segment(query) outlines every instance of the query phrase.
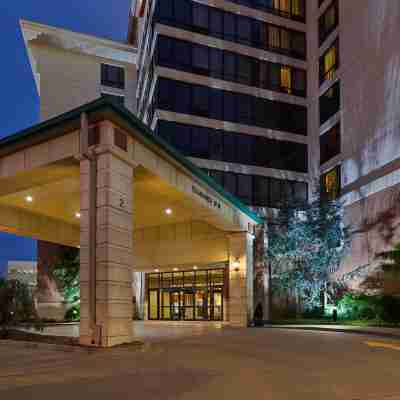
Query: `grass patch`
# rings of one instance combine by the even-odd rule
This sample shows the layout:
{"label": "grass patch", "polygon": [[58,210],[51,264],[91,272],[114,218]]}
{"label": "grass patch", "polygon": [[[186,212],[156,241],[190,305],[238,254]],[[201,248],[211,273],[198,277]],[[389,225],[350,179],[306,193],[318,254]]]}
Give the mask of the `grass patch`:
{"label": "grass patch", "polygon": [[400,328],[400,323],[390,323],[377,320],[339,320],[336,322],[326,319],[283,319],[281,320],[276,320],[272,321],[272,325],[324,325],[328,326],[333,325],[340,325],[360,327],[381,327],[396,328]]}

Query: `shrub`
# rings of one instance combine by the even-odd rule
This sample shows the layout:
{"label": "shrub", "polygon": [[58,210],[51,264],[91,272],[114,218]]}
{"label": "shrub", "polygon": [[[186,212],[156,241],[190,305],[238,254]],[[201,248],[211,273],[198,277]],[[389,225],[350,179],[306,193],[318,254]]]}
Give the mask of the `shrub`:
{"label": "shrub", "polygon": [[80,319],[80,305],[78,304],[68,309],[65,315],[65,320],[70,322],[79,321]]}
{"label": "shrub", "polygon": [[389,296],[383,296],[346,293],[338,303],[339,318],[343,320],[379,320],[393,323],[400,322],[400,298]]}

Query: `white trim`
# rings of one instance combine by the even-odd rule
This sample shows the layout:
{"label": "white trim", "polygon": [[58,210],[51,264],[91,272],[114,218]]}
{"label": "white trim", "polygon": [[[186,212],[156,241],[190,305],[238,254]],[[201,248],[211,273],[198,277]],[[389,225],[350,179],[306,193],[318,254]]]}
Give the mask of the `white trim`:
{"label": "white trim", "polygon": [[79,33],[64,29],[41,24],[24,20],[20,20],[20,24],[27,49],[30,42],[38,39],[42,37],[48,45],[76,52],[95,56],[128,64],[136,64],[137,52],[136,47],[119,42],[90,35]]}

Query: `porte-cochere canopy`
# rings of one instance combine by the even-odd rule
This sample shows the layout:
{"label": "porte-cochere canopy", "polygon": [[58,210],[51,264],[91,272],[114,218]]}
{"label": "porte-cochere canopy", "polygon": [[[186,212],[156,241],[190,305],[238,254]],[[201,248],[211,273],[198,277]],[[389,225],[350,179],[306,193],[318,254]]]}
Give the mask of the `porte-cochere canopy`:
{"label": "porte-cochere canopy", "polygon": [[178,266],[226,263],[229,271],[233,264],[235,273],[228,273],[229,293],[224,320],[245,326],[252,314],[252,240],[255,226],[263,222],[260,218],[169,145],[155,135],[132,114],[123,107],[104,97],[0,141],[0,230],[47,241],[81,248],[81,343],[108,346],[132,340],[131,317],[132,296],[131,271],[148,272]]}

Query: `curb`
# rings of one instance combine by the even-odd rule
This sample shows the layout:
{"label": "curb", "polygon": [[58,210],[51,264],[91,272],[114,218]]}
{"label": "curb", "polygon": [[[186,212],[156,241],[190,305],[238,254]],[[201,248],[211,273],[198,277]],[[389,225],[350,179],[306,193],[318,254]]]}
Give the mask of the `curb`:
{"label": "curb", "polygon": [[[77,352],[89,354],[108,351],[111,350],[118,350],[125,349],[121,346],[125,346],[124,345],[107,348],[101,347],[95,347],[75,345],[55,344],[49,343],[35,342],[4,339],[6,340],[0,340],[0,346],[16,346],[20,348],[31,349],[37,349],[57,351],[68,353]],[[138,348],[144,348],[145,344],[142,342],[135,342],[127,344],[134,346]]]}
{"label": "curb", "polygon": [[328,332],[345,333],[363,335],[382,337],[400,339],[400,333],[383,332],[367,330],[349,329],[332,328],[316,327],[298,327],[287,325],[289,326],[275,325],[265,325],[262,327],[267,328],[279,329],[292,330],[317,331],[324,332]]}
{"label": "curb", "polygon": [[59,351],[64,352],[77,352],[92,353],[98,350],[97,348],[85,347],[74,345],[55,344],[47,343],[35,342],[15,340],[6,339],[4,340],[0,340],[0,346],[7,346],[11,345],[15,347],[16,346],[20,348],[33,349],[43,349]]}

